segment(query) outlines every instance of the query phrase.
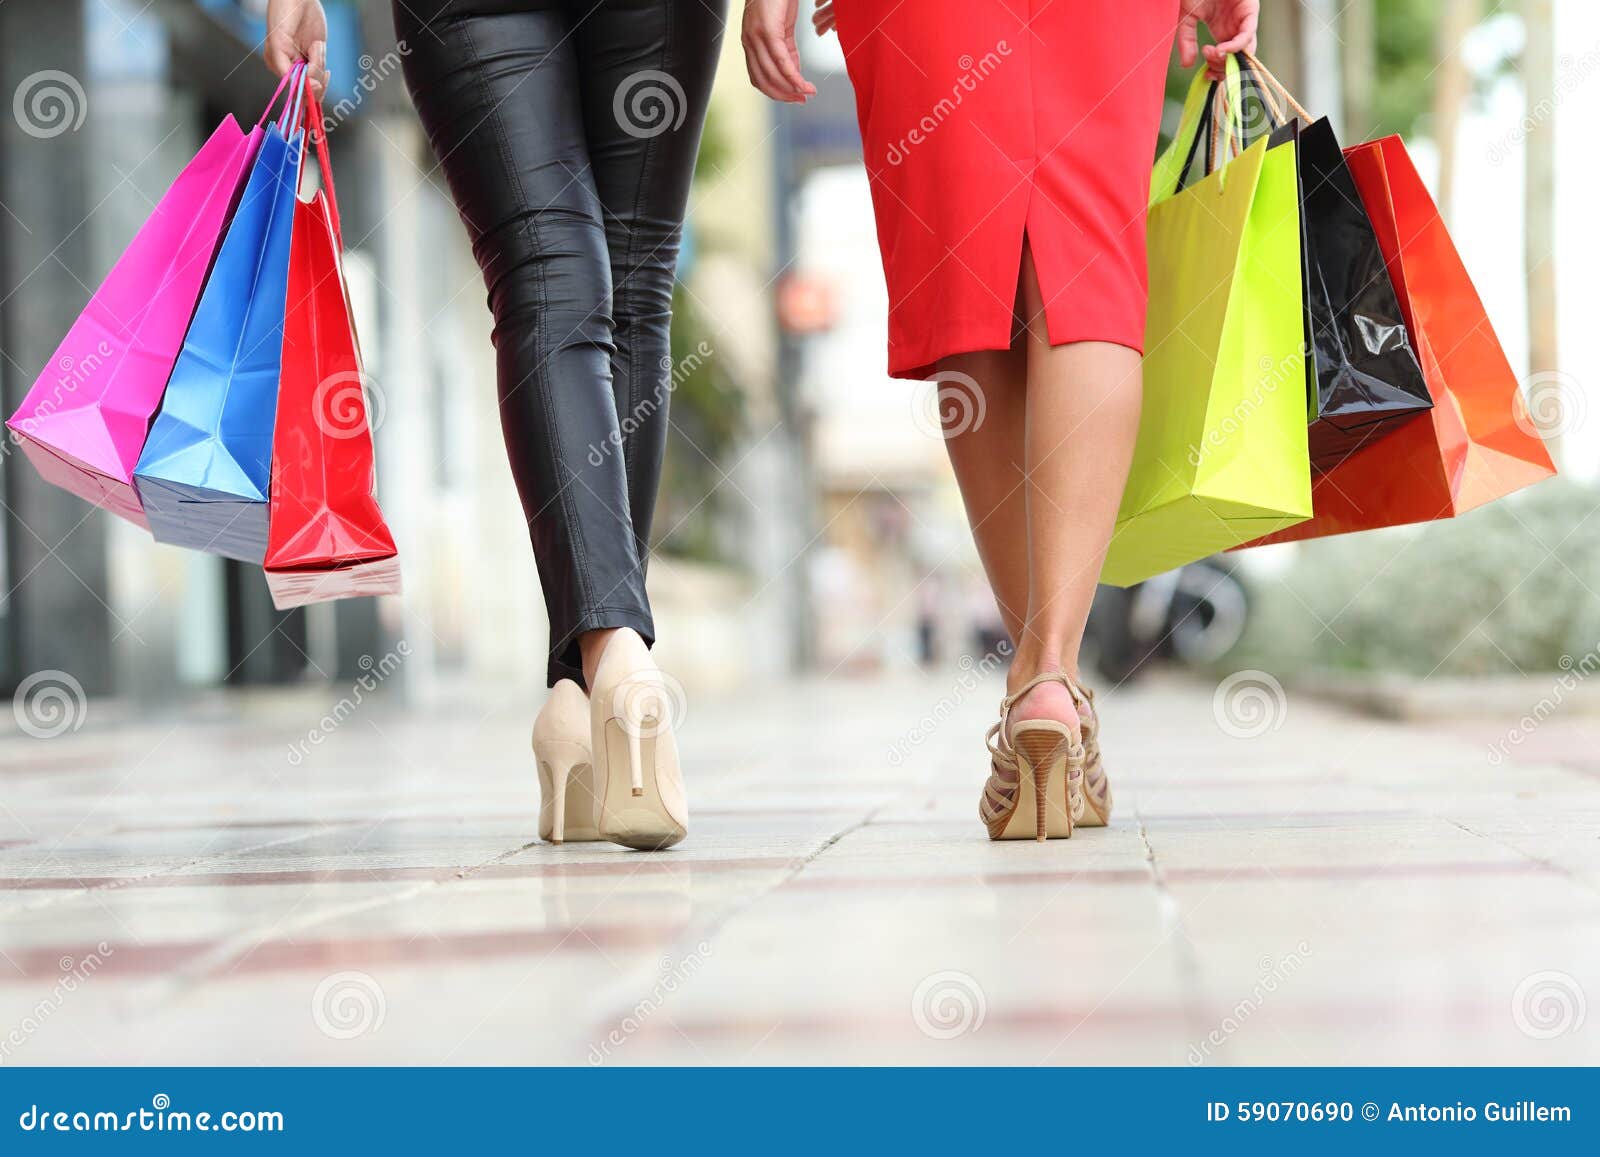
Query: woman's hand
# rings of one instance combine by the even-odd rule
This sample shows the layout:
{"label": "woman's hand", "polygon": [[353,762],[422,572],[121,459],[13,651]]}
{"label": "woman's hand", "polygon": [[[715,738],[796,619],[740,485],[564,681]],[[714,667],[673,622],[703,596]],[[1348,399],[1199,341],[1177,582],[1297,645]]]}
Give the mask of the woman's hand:
{"label": "woman's hand", "polygon": [[835,25],[834,0],[815,0],[816,4],[812,19],[815,30],[818,36],[826,35]]}
{"label": "woman's hand", "polygon": [[[1260,0],[1180,0],[1180,18],[1178,34],[1180,61],[1185,68],[1192,67],[1203,53],[1209,70],[1219,77],[1224,72],[1226,55],[1237,52],[1255,53]],[[1199,48],[1197,24],[1204,21],[1217,43]]]}
{"label": "woman's hand", "polygon": [[327,27],[325,14],[320,0],[269,0],[266,17],[267,32],[263,47],[263,57],[268,67],[280,77],[288,73],[295,64],[303,61],[308,62],[307,78],[310,91],[320,100],[327,86],[326,49]]}
{"label": "woman's hand", "polygon": [[751,82],[758,90],[775,100],[791,103],[802,103],[817,90],[801,74],[794,32],[799,0],[745,0],[741,39],[746,57],[747,69]]}

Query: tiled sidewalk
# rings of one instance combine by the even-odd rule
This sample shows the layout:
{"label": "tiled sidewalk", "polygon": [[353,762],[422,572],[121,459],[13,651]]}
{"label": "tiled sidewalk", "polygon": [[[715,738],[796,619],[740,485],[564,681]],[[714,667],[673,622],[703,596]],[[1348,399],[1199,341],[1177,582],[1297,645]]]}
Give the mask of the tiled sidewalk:
{"label": "tiled sidewalk", "polygon": [[365,703],[301,760],[290,754],[331,703],[302,697],[235,700],[188,718],[0,740],[0,1063],[912,1062],[917,1063],[1600,1063],[1600,908],[1600,808],[1591,723],[1555,718],[1513,763],[1491,763],[1492,726],[1453,732],[1373,722],[1293,696],[1219,724],[1211,685],[1164,680],[1110,695],[1103,708],[1118,811],[1114,826],[1048,844],[988,844],[974,813],[983,767],[980,738],[1000,689],[953,671],[916,680],[799,685],[736,701],[691,702],[683,735],[695,816],[690,840],[667,854],[531,843],[536,789],[525,745],[532,708],[501,695],[424,710]]}

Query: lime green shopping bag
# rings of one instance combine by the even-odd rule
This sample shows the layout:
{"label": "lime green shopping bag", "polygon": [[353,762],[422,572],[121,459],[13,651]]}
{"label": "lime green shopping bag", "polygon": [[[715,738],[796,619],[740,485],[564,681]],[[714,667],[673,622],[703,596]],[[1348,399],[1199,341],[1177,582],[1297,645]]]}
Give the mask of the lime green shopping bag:
{"label": "lime green shopping bag", "polygon": [[1142,414],[1135,455],[1100,581],[1124,587],[1302,521],[1312,516],[1306,411],[1299,201],[1294,141],[1259,141],[1201,179],[1176,192],[1196,148],[1223,142],[1231,152],[1241,137],[1241,98],[1236,61],[1229,57],[1227,78],[1213,95],[1203,69],[1196,73],[1178,135],[1155,165],[1147,234],[1150,281]]}

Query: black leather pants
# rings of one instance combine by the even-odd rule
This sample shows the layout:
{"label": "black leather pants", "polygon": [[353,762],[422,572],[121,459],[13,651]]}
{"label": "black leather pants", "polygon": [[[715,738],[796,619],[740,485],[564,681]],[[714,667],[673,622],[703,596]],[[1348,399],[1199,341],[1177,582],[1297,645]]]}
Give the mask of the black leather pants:
{"label": "black leather pants", "polygon": [[671,296],[682,221],[724,23],[723,0],[396,0],[391,5],[408,88],[452,192],[487,285],[497,353],[499,406],[510,462],[528,524],[550,622],[549,681],[582,677],[576,636],[597,627],[631,627],[652,643],[654,631],[643,574],[665,442],[672,369],[669,341]]}

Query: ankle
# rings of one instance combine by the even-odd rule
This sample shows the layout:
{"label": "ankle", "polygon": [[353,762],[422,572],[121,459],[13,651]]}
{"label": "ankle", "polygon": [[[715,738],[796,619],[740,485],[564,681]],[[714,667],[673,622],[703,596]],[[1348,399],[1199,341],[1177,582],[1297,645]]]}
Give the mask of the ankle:
{"label": "ankle", "polygon": [[601,658],[611,638],[621,628],[601,628],[582,633],[577,637],[585,686],[588,691],[593,689],[596,675]]}
{"label": "ankle", "polygon": [[1012,694],[1033,679],[1041,675],[1064,672],[1076,681],[1078,677],[1078,661],[1075,653],[1070,654],[1063,649],[1047,647],[1028,648],[1020,647],[1014,655],[1007,674],[1007,693]]}

